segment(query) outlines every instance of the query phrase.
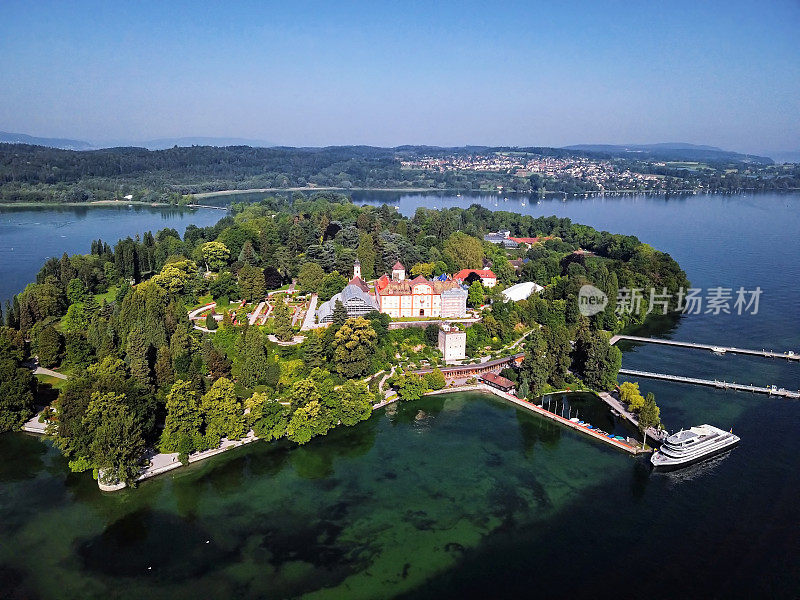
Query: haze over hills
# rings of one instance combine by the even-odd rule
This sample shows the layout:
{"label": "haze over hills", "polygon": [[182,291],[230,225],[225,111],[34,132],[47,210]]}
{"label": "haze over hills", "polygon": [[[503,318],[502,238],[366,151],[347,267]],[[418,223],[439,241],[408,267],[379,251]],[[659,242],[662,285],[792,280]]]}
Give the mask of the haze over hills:
{"label": "haze over hills", "polygon": [[93,144],[85,141],[59,138],[45,138],[32,136],[25,134],[0,131],[0,143],[14,143],[35,145],[68,150],[88,150],[96,148]]}
{"label": "haze over hills", "polygon": [[[673,142],[648,144],[580,144],[565,146],[559,149],[588,153],[594,153],[626,158],[677,161],[726,161],[763,164],[790,162],[800,163],[800,151],[789,150],[772,152],[765,156],[728,151],[715,146]],[[205,146],[214,147],[246,146],[257,148],[292,147],[258,139],[231,137],[192,136],[171,138],[160,138],[142,141],[118,140],[103,142],[93,142],[64,138],[37,137],[26,134],[0,131],[0,143],[14,143],[34,145],[60,149],[84,151],[120,147],[134,147],[152,150],[163,150],[175,147]],[[421,151],[427,148],[434,152],[445,150],[472,150],[476,152],[490,150],[498,146],[473,145],[457,147],[447,147],[428,145],[404,145],[393,148],[399,150],[410,148]],[[348,147],[346,143],[338,147]]]}
{"label": "haze over hills", "polygon": [[564,149],[588,152],[599,152],[615,156],[632,158],[680,161],[702,161],[706,160],[719,161],[751,162],[761,164],[770,164],[774,161],[768,157],[728,151],[712,146],[673,142],[673,143],[639,144],[618,145],[614,144],[581,144],[568,146]]}

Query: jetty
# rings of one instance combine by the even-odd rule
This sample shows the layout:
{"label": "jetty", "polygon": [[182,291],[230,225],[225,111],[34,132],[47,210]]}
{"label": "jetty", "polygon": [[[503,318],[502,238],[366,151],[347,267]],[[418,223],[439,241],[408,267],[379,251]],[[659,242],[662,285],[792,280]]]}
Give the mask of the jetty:
{"label": "jetty", "polygon": [[729,389],[739,391],[744,391],[756,393],[760,393],[794,399],[800,399],[800,390],[796,391],[788,390],[773,385],[761,387],[760,386],[740,384],[717,380],[712,380],[653,372],[629,369],[620,369],[618,374],[636,377],[643,377],[677,382],[682,383],[701,385],[713,387],[720,389]]}
{"label": "jetty", "polygon": [[198,208],[211,209],[227,211],[230,209],[226,206],[219,206],[199,204],[188,204],[187,207],[196,209]]}
{"label": "jetty", "polygon": [[792,361],[800,361],[800,354],[793,351],[780,352],[750,349],[700,343],[688,342],[666,339],[624,335],[615,335],[610,340],[610,344],[613,345],[619,341],[629,341],[641,343],[649,343],[696,349],[708,350],[717,354],[724,354],[728,353],[739,354],[772,358],[780,358]]}
{"label": "jetty", "polygon": [[633,455],[650,452],[650,450],[642,448],[627,441],[621,441],[601,433],[596,429],[591,429],[587,426],[563,417],[544,408],[532,402],[482,383],[446,388],[435,391],[430,391],[425,395],[433,395],[469,391],[478,391],[490,393],[517,406],[595,439],[604,442],[613,447]]}
{"label": "jetty", "polygon": [[[604,391],[595,394],[614,411],[631,424],[638,429],[640,429],[637,416],[630,412],[616,396]],[[661,440],[667,436],[667,432],[662,429],[657,429],[650,426],[647,430],[647,435],[652,439],[657,440]]]}

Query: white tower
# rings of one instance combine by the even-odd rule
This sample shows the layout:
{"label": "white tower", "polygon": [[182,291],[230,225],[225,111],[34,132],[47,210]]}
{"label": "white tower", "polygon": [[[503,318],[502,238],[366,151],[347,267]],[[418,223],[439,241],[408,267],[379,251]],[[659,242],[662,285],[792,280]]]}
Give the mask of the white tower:
{"label": "white tower", "polygon": [[356,279],[361,279],[361,264],[360,262],[357,258],[354,263],[353,270],[353,278]]}
{"label": "white tower", "polygon": [[405,269],[403,265],[398,261],[397,261],[392,269],[392,279],[395,281],[403,281],[405,278]]}

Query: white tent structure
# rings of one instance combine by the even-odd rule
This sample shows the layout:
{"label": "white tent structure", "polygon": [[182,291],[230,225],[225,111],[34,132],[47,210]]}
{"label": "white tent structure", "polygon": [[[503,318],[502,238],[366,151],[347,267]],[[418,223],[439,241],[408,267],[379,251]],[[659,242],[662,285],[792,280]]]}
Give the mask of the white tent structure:
{"label": "white tent structure", "polygon": [[505,301],[517,301],[527,299],[531,294],[541,292],[544,288],[536,283],[534,282],[522,282],[506,289],[501,292]]}

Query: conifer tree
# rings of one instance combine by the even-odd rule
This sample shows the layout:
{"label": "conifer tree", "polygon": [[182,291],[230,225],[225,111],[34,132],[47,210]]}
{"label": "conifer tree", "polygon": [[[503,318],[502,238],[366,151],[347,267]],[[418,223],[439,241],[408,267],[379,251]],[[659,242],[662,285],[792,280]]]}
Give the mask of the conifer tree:
{"label": "conifer tree", "polygon": [[203,447],[203,440],[201,430],[203,420],[198,403],[198,395],[190,382],[183,380],[178,380],[172,386],[166,398],[166,407],[167,413],[164,428],[161,435],[159,447],[162,452],[178,452],[182,455],[187,455],[193,451]]}
{"label": "conifer tree", "polygon": [[207,447],[212,448],[219,446],[222,437],[233,440],[240,439],[245,433],[245,420],[242,404],[236,396],[233,382],[226,378],[219,378],[201,399],[201,410],[205,425],[205,440]]}
{"label": "conifer tree", "polygon": [[290,341],[293,336],[291,321],[291,315],[289,309],[282,298],[279,298],[276,302],[274,310],[274,332],[276,337],[281,341]]}

